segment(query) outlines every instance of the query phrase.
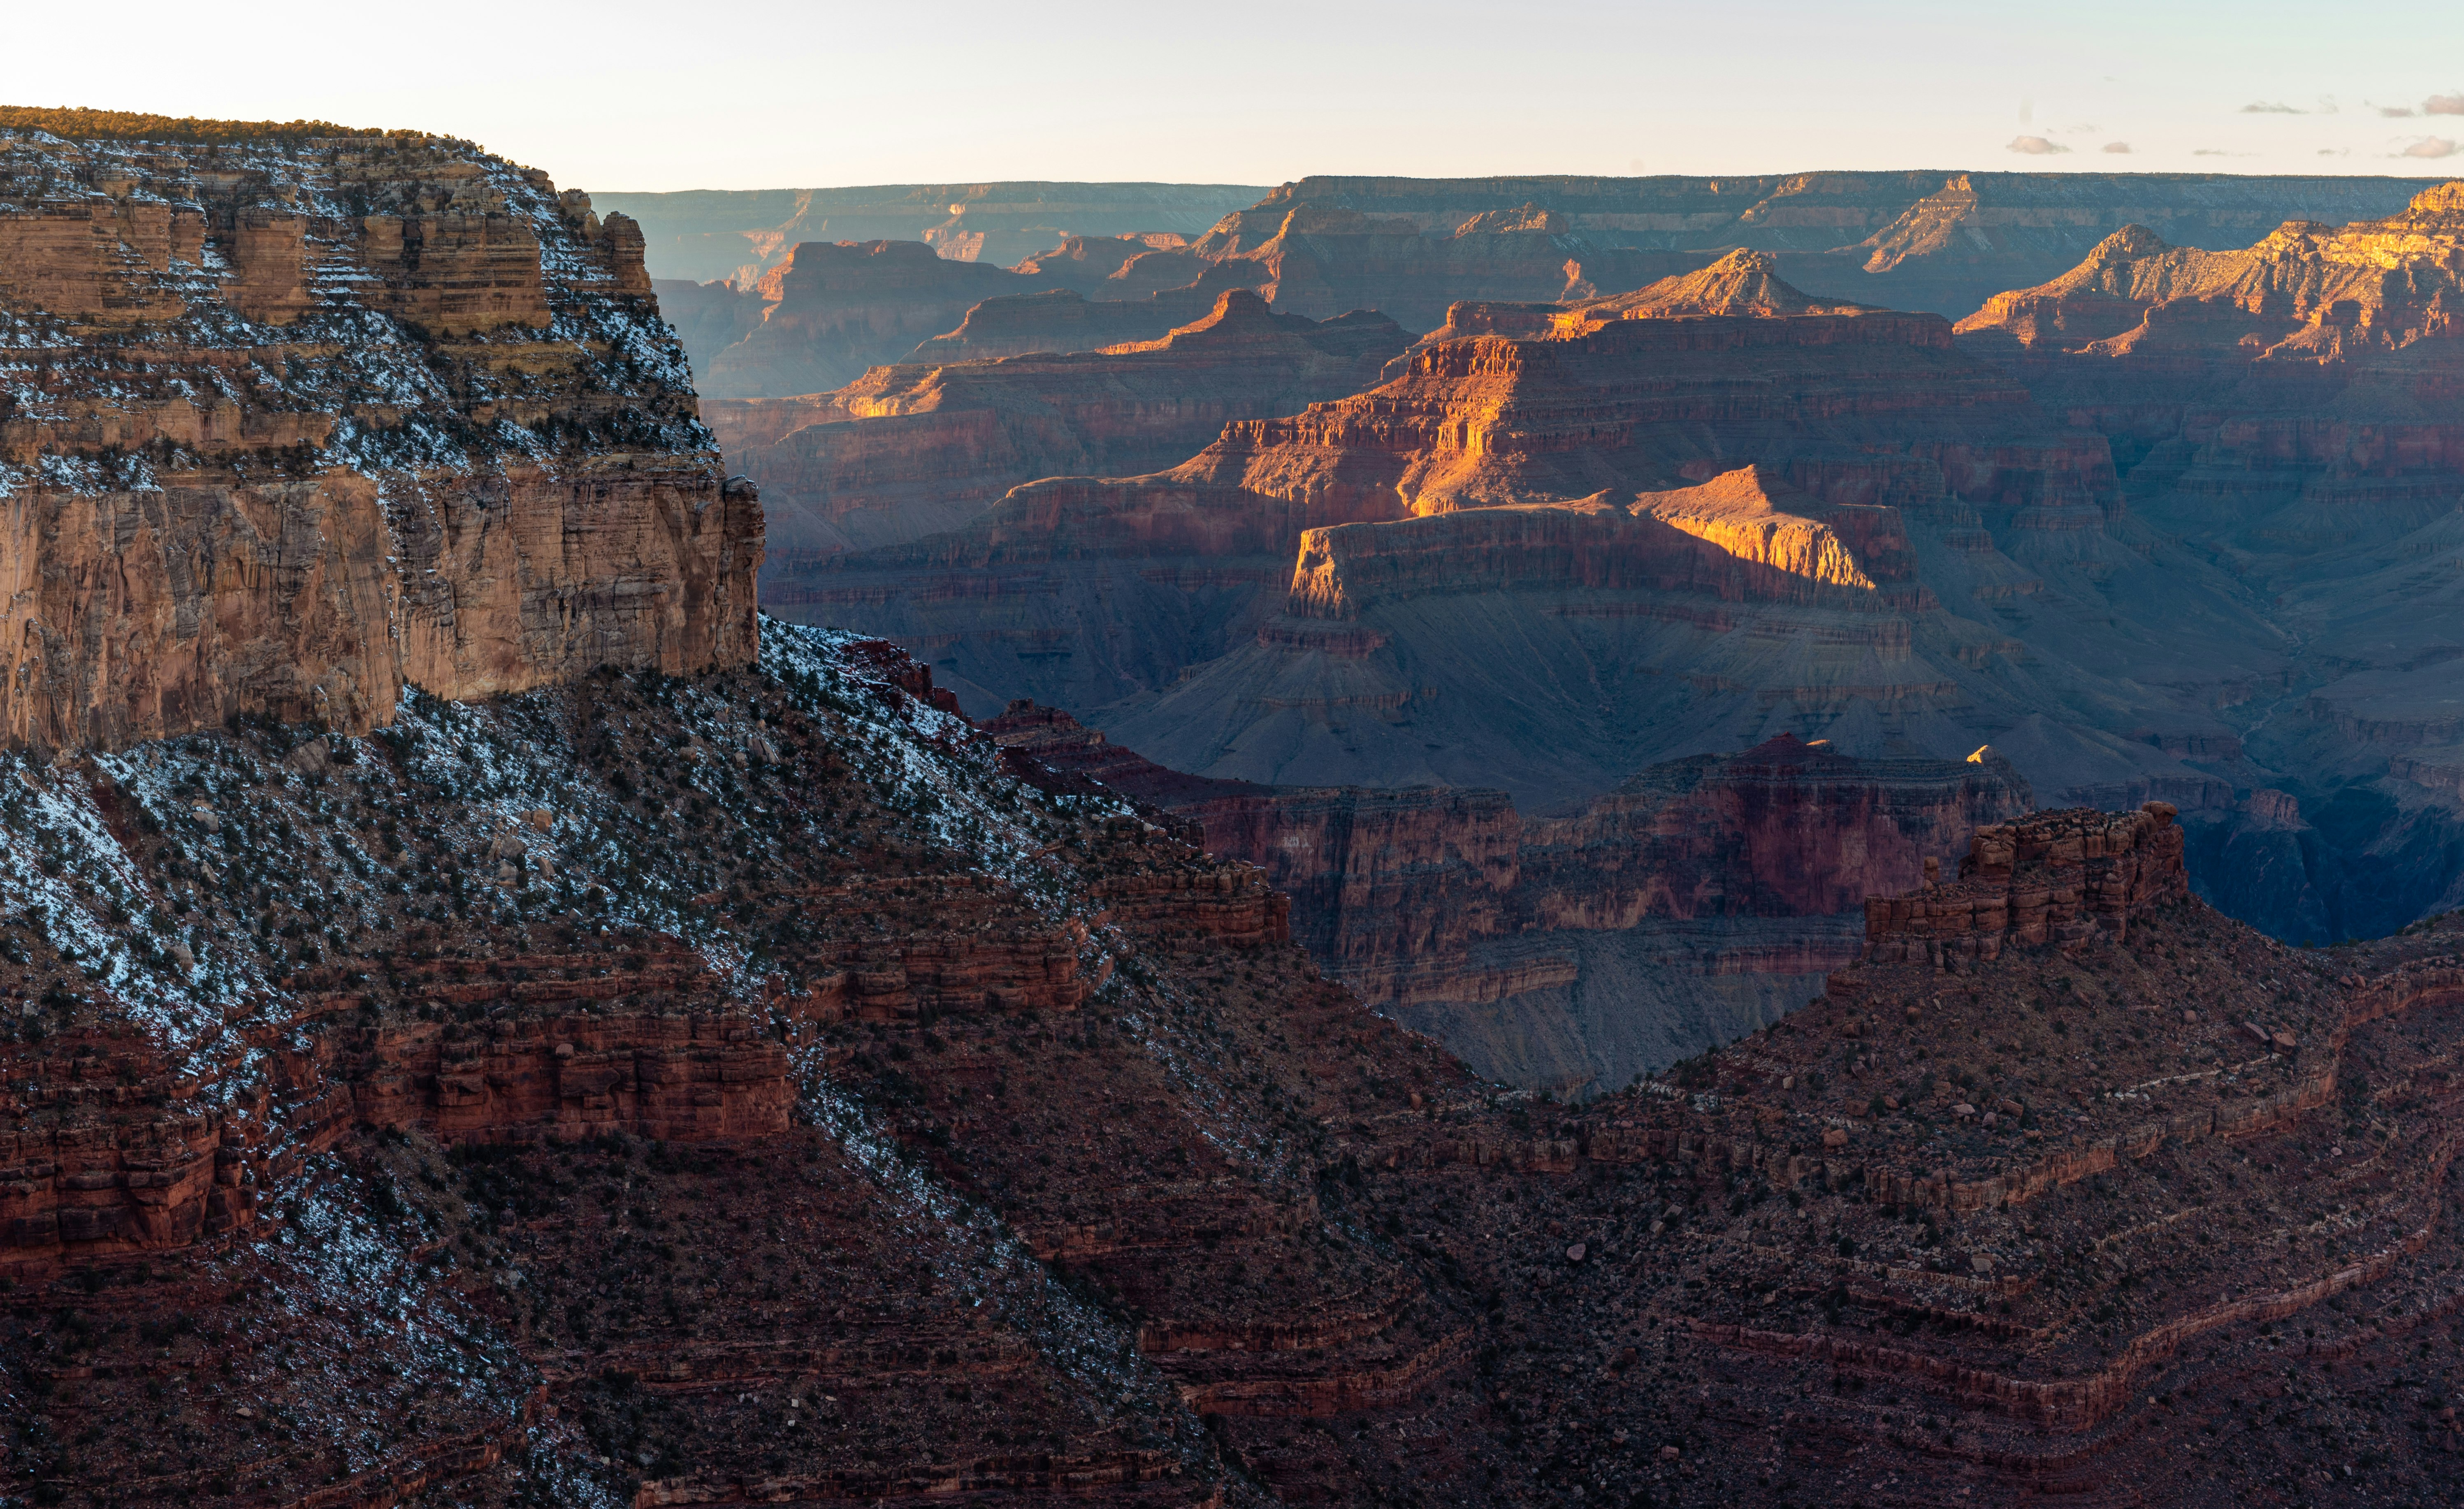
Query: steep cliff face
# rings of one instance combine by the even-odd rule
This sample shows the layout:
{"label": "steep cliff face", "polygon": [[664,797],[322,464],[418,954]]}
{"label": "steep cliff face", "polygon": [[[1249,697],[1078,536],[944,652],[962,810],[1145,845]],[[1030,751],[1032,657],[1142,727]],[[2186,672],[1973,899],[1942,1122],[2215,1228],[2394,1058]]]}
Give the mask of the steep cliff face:
{"label": "steep cliff face", "polygon": [[1426,224],[1421,217],[1365,214],[1337,200],[1287,200],[1288,186],[1254,208],[1227,218],[1191,248],[1196,255],[1257,268],[1262,291],[1289,312],[1329,315],[1354,308],[1375,308],[1418,330],[1437,324],[1449,305],[1459,300],[1536,300],[1586,298],[1699,269],[1714,258],[1691,251],[1639,251],[1576,232],[1565,217],[1530,202],[1508,209],[1474,211],[1443,225]]}
{"label": "steep cliff face", "polygon": [[2210,899],[2287,937],[2313,939],[2379,933],[2457,902],[2464,872],[2452,858],[2464,811],[2437,773],[2456,764],[2452,621],[2464,494],[2464,431],[2453,418],[2464,379],[2454,311],[2463,306],[2464,184],[2423,190],[2401,214],[2348,225],[2290,222],[2241,252],[2176,248],[2140,227],[2119,231],[2061,278],[2001,295],[1960,327],[1963,345],[2004,363],[2075,429],[2111,439],[2132,508],[2224,563],[2248,582],[2254,604],[2301,644],[2282,672],[2230,696],[2231,739],[2202,753],[2241,797],[2232,811],[2186,811],[2195,873]]}
{"label": "steep cliff face", "polygon": [[879,367],[836,392],[786,399],[710,401],[703,409],[732,467],[760,484],[776,548],[825,550],[898,543],[964,524],[1019,483],[1051,475],[1135,475],[1172,465],[1205,445],[1231,420],[1284,413],[1375,384],[1380,366],[1410,339],[1392,321],[1371,314],[1320,322],[1273,314],[1254,294],[1235,289],[1221,295],[1207,315],[1158,339],[1062,356]]}
{"label": "steep cliff face", "polygon": [[9,331],[0,409],[0,578],[6,580],[4,730],[13,743],[115,746],[218,725],[240,712],[319,719],[357,733],[389,719],[404,685],[462,698],[551,684],[606,666],[690,670],[749,660],[762,525],[752,491],[724,486],[676,347],[650,296],[637,229],[619,215],[602,224],[584,197],[462,143],[434,138],[288,136],[201,142],[61,138],[33,127],[0,127],[0,317]]}

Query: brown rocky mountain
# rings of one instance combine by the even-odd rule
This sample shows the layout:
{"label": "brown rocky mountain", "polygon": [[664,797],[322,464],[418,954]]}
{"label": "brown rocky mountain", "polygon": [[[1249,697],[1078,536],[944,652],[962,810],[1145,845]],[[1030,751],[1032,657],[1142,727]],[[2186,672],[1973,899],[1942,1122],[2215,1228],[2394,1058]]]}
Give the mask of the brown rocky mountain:
{"label": "brown rocky mountain", "polygon": [[1205,315],[1226,292],[1259,290],[1269,271],[1251,261],[1209,263],[1188,283],[1141,295],[1133,293],[1127,281],[1115,286],[1108,279],[1087,295],[1069,286],[993,297],[972,307],[953,329],[917,344],[908,360],[926,361],[976,361],[1036,353],[1066,353],[1156,339]]}
{"label": "brown rocky mountain", "polygon": [[1020,701],[982,726],[1003,748],[1052,771],[1091,777],[1181,823],[1208,852],[1255,864],[1292,902],[1292,938],[1366,1003],[1443,1042],[1484,1076],[1572,1095],[1622,1085],[1710,1043],[1738,1039],[1821,992],[1825,974],[1858,958],[1867,895],[1911,888],[1946,860],[1955,865],[1973,831],[2027,812],[2032,794],[2009,763],[1982,749],[1969,761],[1858,760],[1784,734],[1744,753],[1656,764],[1608,793],[1551,815],[1523,816],[1505,791],[1425,786],[1390,790],[1278,787],[1190,776],[1146,760],[1061,711]]}
{"label": "brown rocky mountain", "polygon": [[687,299],[679,332],[704,341],[734,336],[726,345],[693,347],[699,385],[712,397],[782,396],[833,389],[957,324],[973,305],[989,296],[1035,289],[1036,281],[998,267],[945,258],[921,242],[877,240],[859,243],[803,242],[750,288],[660,289],[662,296]]}
{"label": "brown rocky mountain", "polygon": [[1263,186],[1012,182],[961,185],[908,185],[742,191],[696,190],[667,193],[601,193],[599,202],[634,219],[644,230],[649,265],[656,278],[754,285],[803,242],[919,240],[949,258],[1004,268],[1075,239],[1157,233],[1193,237],[1267,191]]}
{"label": "brown rocky mountain", "polygon": [[1321,322],[1274,314],[1253,293],[1235,289],[1221,295],[1209,314],[1159,339],[1066,355],[878,367],[834,392],[781,399],[709,400],[703,409],[731,466],[761,485],[774,547],[781,551],[857,548],[904,541],[968,522],[1018,483],[1065,473],[1138,474],[1174,464],[1211,440],[1227,422],[1292,412],[1318,399],[1343,396],[1375,384],[1381,365],[1410,339],[1383,316],[1362,314]]}
{"label": "brown rocky mountain", "polygon": [[2003,294],[1961,326],[1963,345],[2006,365],[2078,430],[2111,440],[2129,508],[2242,578],[2254,606],[2296,643],[2282,673],[2230,694],[2225,730],[2191,753],[2243,795],[2231,812],[2190,813],[2195,871],[2217,902],[2287,936],[2316,938],[2382,932],[2464,898],[2458,862],[2456,637],[2446,613],[2460,558],[2455,509],[2464,495],[2464,435],[2452,417],[2464,379],[2454,338],[2464,186],[2425,190],[2400,215],[2340,227],[2292,222],[2238,252],[2174,248],[2141,227],[2116,232],[2076,269],[2044,286]]}
{"label": "brown rocky mountain", "polygon": [[[999,200],[996,185],[954,202],[952,222],[924,230],[916,244],[983,267],[933,273],[919,250],[891,251],[901,217],[940,210],[937,199],[877,201],[875,190],[804,191],[806,198],[745,196],[742,205],[789,215],[779,227],[724,231],[726,196],[678,196],[674,211],[708,233],[760,248],[760,259],[721,281],[662,280],[659,294],[678,323],[705,394],[729,397],[777,396],[838,385],[874,363],[1080,350],[1158,336],[1199,316],[1229,287],[1256,288],[1283,312],[1324,317],[1374,308],[1419,331],[1438,326],[1452,305],[1592,301],[1705,268],[1731,247],[1777,254],[1790,277],[1830,305],[1871,304],[1966,315],[1992,293],[2050,276],[2115,227],[2139,221],[2200,245],[2237,246],[2291,215],[2362,215],[2391,211],[2419,185],[2401,180],[2239,178],[2188,175],[1973,175],[1915,173],[1730,179],[1299,180],[1223,218],[1193,242],[1186,214],[1094,234],[1094,223],[979,259],[980,234],[956,232],[957,212],[1035,216],[1042,199]],[[793,304],[784,303],[782,281],[803,234],[837,225],[838,250],[816,240]],[[851,213],[813,218],[811,196],[845,192]],[[665,215],[656,196],[626,196],[627,207]],[[994,263],[1014,259],[1020,279],[998,278]],[[1157,186],[1123,186],[1130,206]]]}
{"label": "brown rocky mountain", "polygon": [[634,225],[466,143],[416,136],[295,136],[231,144],[63,139],[0,116],[0,315],[19,361],[0,402],[0,492],[12,499],[6,541],[7,737],[40,747],[117,746],[218,727],[239,714],[318,719],[357,733],[386,721],[407,685],[443,696],[479,696],[552,684],[605,665],[679,672],[749,660],[762,518],[752,490],[725,485],[674,340],[656,314]]}

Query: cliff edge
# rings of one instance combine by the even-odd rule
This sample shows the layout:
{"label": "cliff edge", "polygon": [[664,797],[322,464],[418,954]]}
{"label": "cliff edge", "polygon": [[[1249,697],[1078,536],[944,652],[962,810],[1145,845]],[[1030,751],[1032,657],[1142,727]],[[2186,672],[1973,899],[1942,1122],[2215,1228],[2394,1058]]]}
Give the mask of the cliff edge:
{"label": "cliff edge", "polygon": [[752,488],[725,483],[673,334],[658,317],[633,223],[465,142],[413,134],[321,135],[276,128],[176,133],[137,119],[0,111],[0,736],[16,745],[119,747],[260,714],[360,733],[390,721],[406,685],[456,699],[535,688],[606,666],[680,672],[749,662],[763,525]]}

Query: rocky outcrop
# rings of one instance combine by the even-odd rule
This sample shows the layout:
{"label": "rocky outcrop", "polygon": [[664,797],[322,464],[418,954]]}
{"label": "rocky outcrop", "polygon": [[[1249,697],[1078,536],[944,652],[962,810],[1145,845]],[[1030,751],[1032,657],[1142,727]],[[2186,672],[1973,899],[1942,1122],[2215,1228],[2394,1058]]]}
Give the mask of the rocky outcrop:
{"label": "rocky outcrop", "polygon": [[683,671],[747,661],[754,653],[752,579],[762,549],[759,503],[750,488],[724,487],[676,348],[657,316],[631,223],[466,144],[414,137],[279,137],[211,146],[0,131],[0,303],[34,361],[0,405],[0,578],[7,581],[5,737],[21,744],[114,746],[218,725],[238,714],[320,719],[354,733],[388,720],[405,686],[462,698],[552,684],[607,666]]}
{"label": "rocky outcrop", "polygon": [[1066,286],[1041,293],[1003,295],[976,305],[955,328],[917,344],[909,361],[939,362],[989,360],[1036,353],[1085,351],[1158,339],[1207,315],[1227,292],[1255,291],[1266,280],[1252,263],[1205,264],[1188,282],[1146,293],[1107,286],[1086,294]]}
{"label": "rocky outcrop", "polygon": [[2110,815],[2084,809],[2035,814],[2022,822],[1978,828],[1952,882],[1938,884],[1930,865],[1925,889],[1906,895],[1871,897],[1866,904],[1866,956],[1881,961],[1994,958],[2005,946],[2078,943],[2099,931],[2125,937],[2132,919],[2189,895],[2182,833],[2170,804],[2153,801],[2135,814]]}
{"label": "rocky outcrop", "polygon": [[[1329,526],[1304,532],[1285,613],[1295,618],[1357,619],[1375,604],[1426,595],[1515,590],[1641,590],[1699,594],[1724,601],[1783,601],[1882,607],[1888,601],[1867,569],[1895,582],[1909,577],[1906,540],[1896,510],[1869,505],[1825,506],[1764,468],[1744,468],[1694,488],[1567,504],[1512,505],[1454,511],[1406,520]],[[1902,598],[1911,607],[1922,602],[1922,589]]]}
{"label": "rocky outcrop", "polygon": [[1288,185],[1253,208],[1228,217],[1191,248],[1198,256],[1258,269],[1261,291],[1290,312],[1329,315],[1354,308],[1376,308],[1416,330],[1434,326],[1456,301],[1583,299],[1694,271],[1714,259],[1711,254],[1687,251],[1640,251],[1574,230],[1566,218],[1530,202],[1508,210],[1476,211],[1439,227],[1418,217],[1365,214],[1340,201],[1294,199],[1295,187]]}
{"label": "rocky outcrop", "polygon": [[1188,252],[1188,237],[1173,232],[1142,232],[1102,236],[1067,235],[1056,247],[1017,263],[1013,270],[1052,286],[1068,289],[1091,299],[1110,301],[1142,298],[1164,290],[1180,288],[1196,280],[1211,264]]}
{"label": "rocky outcrop", "polygon": [[[0,1346],[14,1390],[9,1481],[54,1501],[390,1502],[408,1496],[688,1503],[1072,1497],[1149,1503],[1443,1501],[1495,1509],[1615,1479],[1688,1509],[1777,1497],[1830,1503],[1953,1474],[1973,1498],[2192,1501],[2304,1480],[2323,1435],[2371,1440],[2371,1491],[2435,1499],[2457,1440],[2420,1349],[2450,1320],[2464,931],[2447,923],[2358,950],[2287,951],[2182,897],[2123,896],[2128,925],[1982,956],[1863,961],[1745,1039],[1577,1104],[1503,1089],[1328,981],[1286,943],[1256,868],[1205,856],[1100,792],[1013,779],[992,743],[932,706],[931,671],[869,643],[781,627],[757,671],[590,679],[466,709],[413,698],[396,727],[365,740],[260,724],[54,767],[2,757],[0,952],[0,1208],[14,1217]],[[1949,812],[1993,771],[1882,773],[1803,745],[1713,760],[1595,818],[1602,847],[1706,864],[1794,906],[1806,877],[1865,861],[1810,845],[1826,808],[1843,838]],[[1398,906],[1419,894],[1451,822],[1471,871],[1498,872],[1506,808],[1295,809]],[[2141,816],[2065,813],[1987,826],[1975,885],[2010,840],[2011,878],[2165,873]],[[996,977],[1031,963],[1089,993],[1074,1008]],[[2316,1432],[2248,1428],[2276,1389]]]}
{"label": "rocky outcrop", "polygon": [[[1775,254],[1790,282],[1830,298],[1965,317],[1997,291],[2042,281],[2123,225],[2145,225],[2184,245],[2243,246],[2289,218],[2342,221],[2391,213],[2420,187],[2418,180],[2178,174],[1908,172],[1820,173],[1731,177],[1426,179],[1319,176],[1283,186],[1252,208],[1225,216],[1195,248],[1206,255],[1253,254],[1295,227],[1296,273],[1278,302],[1306,313],[1305,300],[1413,261],[1406,234],[1440,245],[1468,226],[1516,226],[1526,247],[1552,235],[1624,258],[1609,275],[1570,278],[1568,289],[1477,287],[1462,274],[1430,313],[1456,299],[1555,300],[1610,295],[1691,267],[1665,265],[1646,273],[1634,252],[1741,248]],[[1435,269],[1447,254],[1419,250],[1418,260]]]}
{"label": "rocky outcrop", "polygon": [[1379,367],[1409,339],[1391,320],[1370,314],[1319,322],[1271,313],[1254,294],[1236,289],[1220,295],[1209,314],[1158,339],[1069,355],[875,368],[836,392],[786,399],[709,401],[703,409],[730,464],[761,486],[773,544],[783,552],[898,543],[964,524],[1020,483],[1049,475],[1135,475],[1172,465],[1202,447],[1232,420],[1286,413],[1375,384]]}
{"label": "rocky outcrop", "polygon": [[1816,298],[1798,290],[1779,275],[1777,258],[1766,252],[1740,249],[1697,271],[1663,277],[1629,292],[1562,303],[1461,302],[1449,307],[1445,323],[1422,339],[1422,346],[1482,334],[1530,338],[1578,334],[1620,318],[1661,318],[1692,316],[1760,317],[1879,313],[1869,306]]}

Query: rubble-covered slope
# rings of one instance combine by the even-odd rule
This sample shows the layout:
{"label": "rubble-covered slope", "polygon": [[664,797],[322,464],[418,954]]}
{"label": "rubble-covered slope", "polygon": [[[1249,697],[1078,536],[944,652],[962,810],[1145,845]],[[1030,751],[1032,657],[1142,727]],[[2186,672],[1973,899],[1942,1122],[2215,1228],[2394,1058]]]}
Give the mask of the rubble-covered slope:
{"label": "rubble-covered slope", "polygon": [[657,316],[630,221],[598,221],[585,197],[459,141],[415,135],[243,135],[208,141],[60,137],[12,117],[0,118],[0,564],[7,686],[0,729],[12,743],[119,746],[262,713],[363,732],[390,713],[405,684],[450,697],[545,685],[605,665],[687,670],[748,660],[761,519],[750,490],[726,490],[673,337]]}

